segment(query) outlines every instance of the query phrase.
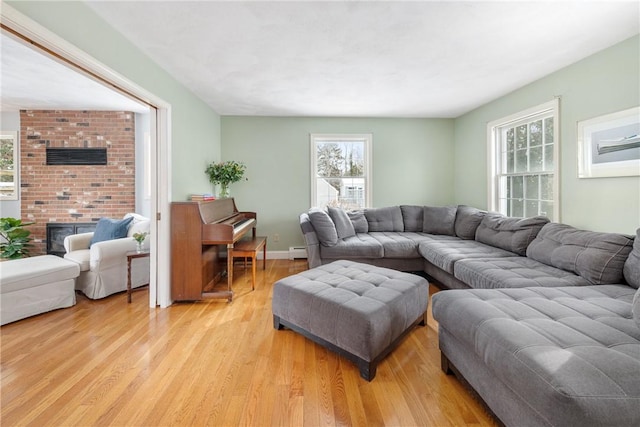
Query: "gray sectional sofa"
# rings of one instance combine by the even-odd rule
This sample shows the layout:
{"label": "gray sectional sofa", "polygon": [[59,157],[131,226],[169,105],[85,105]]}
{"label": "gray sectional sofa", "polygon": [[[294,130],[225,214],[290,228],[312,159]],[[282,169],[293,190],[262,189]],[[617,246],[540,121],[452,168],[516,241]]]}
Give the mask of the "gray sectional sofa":
{"label": "gray sectional sofa", "polygon": [[446,291],[435,294],[432,301],[434,318],[438,321],[443,371],[455,373],[475,390],[500,421],[509,426],[640,426],[640,264],[640,228],[635,236],[579,230],[565,224],[553,223],[543,217],[511,218],[462,205],[444,207],[398,206],[347,212],[334,208],[325,211],[314,209],[300,215],[300,223],[306,243],[310,267],[345,259],[408,271],[424,272]]}

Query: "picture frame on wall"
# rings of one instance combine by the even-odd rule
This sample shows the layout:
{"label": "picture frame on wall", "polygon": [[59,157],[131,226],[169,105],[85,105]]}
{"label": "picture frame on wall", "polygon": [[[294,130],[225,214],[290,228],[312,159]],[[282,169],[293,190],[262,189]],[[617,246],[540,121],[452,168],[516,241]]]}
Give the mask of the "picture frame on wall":
{"label": "picture frame on wall", "polygon": [[640,106],[578,122],[577,126],[578,146],[578,178],[618,177],[629,176],[640,176]]}

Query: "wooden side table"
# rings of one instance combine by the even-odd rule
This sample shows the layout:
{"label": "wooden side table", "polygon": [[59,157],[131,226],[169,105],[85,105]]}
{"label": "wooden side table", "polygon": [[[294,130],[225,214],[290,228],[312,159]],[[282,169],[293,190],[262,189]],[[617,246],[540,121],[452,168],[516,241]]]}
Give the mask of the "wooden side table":
{"label": "wooden side table", "polygon": [[132,290],[131,275],[131,265],[133,259],[149,257],[151,252],[147,251],[138,252],[136,251],[126,252],[127,262],[127,302],[131,304],[131,296],[132,292],[140,291],[149,286],[149,283],[136,288]]}

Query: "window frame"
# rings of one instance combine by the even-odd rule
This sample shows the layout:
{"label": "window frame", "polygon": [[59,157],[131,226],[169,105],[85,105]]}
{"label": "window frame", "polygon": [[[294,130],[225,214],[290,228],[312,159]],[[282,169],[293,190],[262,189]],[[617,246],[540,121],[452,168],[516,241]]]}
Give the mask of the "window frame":
{"label": "window frame", "polygon": [[[499,136],[501,129],[521,122],[530,123],[540,116],[550,113],[553,118],[553,161],[554,165],[552,173],[553,177],[553,222],[560,222],[561,218],[560,199],[560,142],[559,98],[554,98],[553,100],[521,111],[487,123],[487,162],[488,174],[487,193],[489,210],[500,212],[500,177],[504,175],[500,169],[502,163],[500,141]],[[527,174],[542,175],[544,171],[538,171]]]}
{"label": "window frame", "polygon": [[317,150],[317,141],[327,142],[333,140],[337,142],[352,141],[364,142],[364,169],[363,173],[364,183],[364,195],[365,199],[363,208],[371,207],[372,203],[372,148],[373,134],[369,133],[365,134],[356,133],[342,134],[324,134],[312,133],[309,135],[310,141],[310,207],[316,207],[317,195],[317,160],[316,156]]}
{"label": "window frame", "polygon": [[19,181],[20,175],[20,162],[19,152],[20,148],[19,131],[0,131],[0,139],[9,139],[13,140],[13,147],[12,151],[13,161],[13,181],[12,181],[14,188],[13,195],[5,197],[4,196],[0,197],[0,201],[16,201],[20,199],[20,185]]}

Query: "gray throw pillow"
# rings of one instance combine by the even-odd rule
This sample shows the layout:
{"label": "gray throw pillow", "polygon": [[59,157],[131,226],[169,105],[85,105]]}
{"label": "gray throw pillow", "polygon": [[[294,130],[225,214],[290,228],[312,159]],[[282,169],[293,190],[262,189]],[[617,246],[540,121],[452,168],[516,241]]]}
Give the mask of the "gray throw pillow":
{"label": "gray throw pillow", "polygon": [[308,214],[311,222],[316,232],[316,234],[321,245],[328,246],[335,246],[338,242],[337,231],[335,225],[326,211],[316,208],[312,208]]}
{"label": "gray throw pillow", "polygon": [[623,271],[624,277],[628,284],[635,288],[640,288],[640,228],[636,230],[636,237],[635,237],[632,250],[624,264]]}
{"label": "gray throw pillow", "polygon": [[548,223],[549,219],[543,216],[539,216],[528,218],[506,217],[498,213],[487,213],[482,220],[476,231],[476,241],[506,250],[522,256],[526,255],[527,247],[536,237],[544,225]]}
{"label": "gray throw pillow", "polygon": [[404,227],[401,210],[399,206],[393,206],[391,207],[373,208],[365,209],[365,216],[367,220],[369,232],[400,232],[404,231]]}
{"label": "gray throw pillow", "polygon": [[404,229],[405,232],[423,232],[423,213],[424,211],[423,206],[401,205],[400,207],[403,219]]}
{"label": "gray throw pillow", "polygon": [[90,246],[98,242],[117,239],[127,237],[128,228],[130,223],[133,221],[133,217],[129,217],[121,220],[106,218],[100,218],[96,226],[96,228],[90,242]]}
{"label": "gray throw pillow", "polygon": [[446,235],[455,236],[455,221],[457,209],[457,206],[434,207],[426,206],[423,209],[423,226],[422,231],[429,234]]}
{"label": "gray throw pillow", "polygon": [[363,211],[350,211],[346,213],[353,224],[355,233],[368,233],[369,229],[368,227],[368,223]]}
{"label": "gray throw pillow", "polygon": [[544,226],[527,250],[527,256],[539,262],[577,274],[584,278],[594,285],[605,284],[618,284],[623,282],[623,267],[632,249],[633,241],[631,236],[614,233],[608,233],[580,230],[565,224],[551,223]]}
{"label": "gray throw pillow", "polygon": [[639,328],[640,326],[640,289],[638,289],[634,295],[633,301],[632,304],[632,314],[633,318],[638,326]]}
{"label": "gray throw pillow", "polygon": [[356,234],[354,227],[350,219],[347,214],[344,210],[340,208],[328,207],[328,213],[335,225],[336,230],[338,239],[343,239],[349,237],[355,236]]}
{"label": "gray throw pillow", "polygon": [[475,239],[476,231],[487,211],[483,211],[476,208],[464,205],[459,205],[457,211],[455,221],[455,235],[462,239],[471,240]]}

